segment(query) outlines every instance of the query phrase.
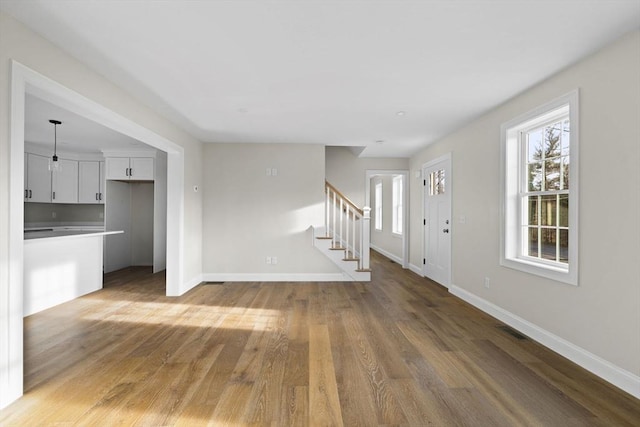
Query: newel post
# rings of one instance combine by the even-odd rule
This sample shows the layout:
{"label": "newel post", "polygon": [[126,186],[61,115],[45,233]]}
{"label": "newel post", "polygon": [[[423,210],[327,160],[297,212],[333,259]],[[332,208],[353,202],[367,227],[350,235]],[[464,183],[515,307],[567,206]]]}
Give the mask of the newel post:
{"label": "newel post", "polygon": [[370,214],[371,208],[366,206],[363,209],[361,236],[362,241],[361,242],[361,270],[369,270],[370,266]]}

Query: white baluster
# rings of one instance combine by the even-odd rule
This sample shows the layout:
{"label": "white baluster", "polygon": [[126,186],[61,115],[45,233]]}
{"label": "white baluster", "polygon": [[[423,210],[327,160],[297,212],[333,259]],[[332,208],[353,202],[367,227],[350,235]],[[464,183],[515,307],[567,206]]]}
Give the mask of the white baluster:
{"label": "white baluster", "polygon": [[357,219],[356,212],[354,209],[353,214],[353,218],[352,237],[352,250],[353,258],[357,257],[356,256],[355,254],[356,252],[356,231]]}
{"label": "white baluster", "polygon": [[337,196],[336,192],[333,192],[333,205],[332,232],[332,247],[336,247],[337,234],[336,231],[336,212],[335,212],[337,204]]}
{"label": "white baluster", "polygon": [[343,203],[343,199],[341,196],[340,200],[339,211],[339,223],[340,241],[339,246],[342,247],[343,237],[344,237],[343,232],[343,211],[344,207]]}
{"label": "white baluster", "polygon": [[361,270],[369,270],[369,262],[370,230],[370,214],[371,208],[364,206],[363,211],[364,215],[363,215],[361,227],[361,252],[360,256],[361,260]]}
{"label": "white baluster", "polygon": [[330,220],[330,189],[327,185],[325,188],[326,195],[326,199],[325,220],[325,237],[330,237],[330,232],[329,228]]}
{"label": "white baluster", "polygon": [[350,258],[349,255],[349,232],[350,214],[351,208],[348,204],[347,206],[346,215],[346,220],[345,224],[346,228],[345,233],[346,237],[346,241],[345,246],[346,244],[345,258]]}

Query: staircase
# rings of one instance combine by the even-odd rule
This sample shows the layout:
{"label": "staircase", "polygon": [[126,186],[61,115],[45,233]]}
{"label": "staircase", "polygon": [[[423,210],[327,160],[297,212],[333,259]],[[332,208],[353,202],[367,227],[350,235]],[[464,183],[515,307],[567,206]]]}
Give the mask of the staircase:
{"label": "staircase", "polygon": [[369,263],[370,231],[370,207],[359,208],[339,191],[329,183],[325,181],[325,225],[321,227],[313,227],[313,242],[314,246],[340,267],[344,274],[354,281],[371,281],[371,272]]}

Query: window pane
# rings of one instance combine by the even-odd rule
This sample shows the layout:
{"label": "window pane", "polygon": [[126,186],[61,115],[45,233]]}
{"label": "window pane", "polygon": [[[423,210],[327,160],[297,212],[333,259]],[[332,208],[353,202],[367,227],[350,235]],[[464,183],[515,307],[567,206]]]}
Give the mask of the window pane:
{"label": "window pane", "polygon": [[537,162],[528,165],[528,187],[529,191],[542,191],[542,162]]}
{"label": "window pane", "polygon": [[569,230],[559,230],[559,238],[560,254],[559,261],[564,263],[568,263],[569,259],[568,258],[569,234]]}
{"label": "window pane", "polygon": [[545,158],[550,158],[559,156],[561,152],[561,144],[562,122],[558,122],[545,128],[544,139],[544,154]]}
{"label": "window pane", "polygon": [[537,257],[539,256],[538,249],[538,229],[531,226],[528,230],[528,255],[530,256]]}
{"label": "window pane", "polygon": [[545,161],[545,190],[559,190],[561,186],[560,180],[561,174],[561,158],[557,158]]}
{"label": "window pane", "polygon": [[566,193],[562,195],[559,195],[559,226],[564,227],[568,227],[569,225],[568,221],[569,211],[569,197]]}
{"label": "window pane", "polygon": [[556,229],[552,229],[543,228],[541,231],[541,258],[556,261]]}
{"label": "window pane", "polygon": [[539,196],[529,196],[528,199],[528,225],[539,225],[538,208]]}
{"label": "window pane", "polygon": [[429,195],[437,195],[445,193],[445,170],[439,170],[431,173],[430,175],[429,182],[430,182]]}
{"label": "window pane", "polygon": [[543,130],[539,128],[538,130],[532,131],[527,134],[528,143],[527,154],[527,162],[532,163],[537,161],[542,160],[542,150]]}
{"label": "window pane", "polygon": [[541,225],[553,226],[557,225],[556,224],[557,196],[553,195],[546,195],[541,197]]}
{"label": "window pane", "polygon": [[565,156],[561,158],[562,160],[562,176],[563,180],[561,189],[569,189],[569,173],[570,169],[569,167],[570,163],[570,159],[569,156]]}
{"label": "window pane", "polygon": [[445,192],[445,171],[440,169],[437,173],[438,178],[437,193],[438,194],[444,194]]}
{"label": "window pane", "polygon": [[562,155],[569,155],[570,137],[570,121],[567,119],[563,121],[562,143]]}

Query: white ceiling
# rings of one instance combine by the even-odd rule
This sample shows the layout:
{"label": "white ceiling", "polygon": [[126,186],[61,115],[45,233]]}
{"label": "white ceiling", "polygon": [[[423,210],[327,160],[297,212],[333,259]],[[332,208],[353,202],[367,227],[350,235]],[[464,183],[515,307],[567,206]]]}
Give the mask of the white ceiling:
{"label": "white ceiling", "polygon": [[25,142],[40,146],[44,146],[53,151],[54,139],[54,126],[48,120],[53,119],[63,122],[57,128],[57,145],[58,151],[65,152],[90,153],[98,153],[103,149],[115,150],[136,151],[143,149],[153,150],[153,148],[135,139],[131,138],[74,113],[27,93],[25,100]]}
{"label": "white ceiling", "polygon": [[492,108],[640,25],[640,0],[552,0],[296,1],[247,0],[243,1],[168,1],[0,0],[1,8],[95,69],[204,142],[259,142],[311,143],[365,147],[364,156],[406,157]]}

